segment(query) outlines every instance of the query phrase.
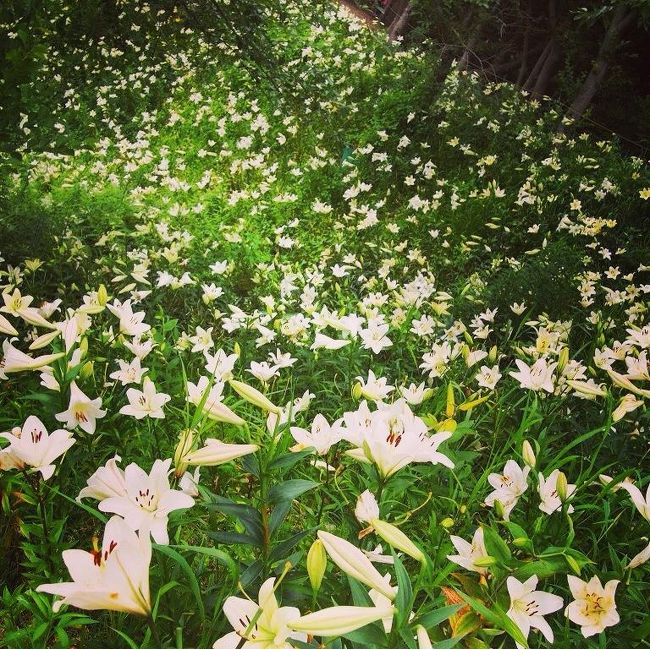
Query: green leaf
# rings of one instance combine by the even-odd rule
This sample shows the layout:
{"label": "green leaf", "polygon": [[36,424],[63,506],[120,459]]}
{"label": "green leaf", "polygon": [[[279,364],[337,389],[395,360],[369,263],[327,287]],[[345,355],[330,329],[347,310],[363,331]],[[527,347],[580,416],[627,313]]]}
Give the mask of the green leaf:
{"label": "green leaf", "polygon": [[157,544],[153,544],[153,547],[159,552],[171,558],[176,563],[187,578],[189,587],[195,599],[201,623],[205,622],[205,610],[199,584],[194,572],[184,557],[171,547]]}
{"label": "green leaf", "polygon": [[242,544],[243,545],[250,545],[258,547],[262,546],[262,541],[254,537],[249,534],[223,531],[219,531],[215,532],[208,532],[208,536],[219,543],[230,545]]}
{"label": "green leaf", "polygon": [[412,629],[408,625],[403,627],[399,631],[400,636],[406,645],[410,649],[419,649],[414,639],[414,634]]}
{"label": "green leaf", "polygon": [[264,566],[263,562],[260,560],[256,560],[247,567],[241,574],[240,580],[243,587],[245,588],[255,580],[261,573]]}
{"label": "green leaf", "polygon": [[269,531],[272,536],[278,528],[279,528],[291,509],[292,501],[285,501],[280,503],[273,509],[269,518]]}
{"label": "green leaf", "polygon": [[269,556],[269,561],[273,563],[286,558],[294,547],[308,534],[312,533],[313,529],[308,529],[297,533],[278,544],[274,547]]}
{"label": "green leaf", "polygon": [[541,580],[552,576],[557,573],[562,573],[566,572],[566,563],[563,556],[549,558],[537,560],[529,562],[517,568],[513,574],[518,580],[523,581],[536,574]]}
{"label": "green leaf", "polygon": [[373,603],[368,594],[367,590],[357,581],[348,575],[347,577],[350,588],[354,606],[372,606]]}
{"label": "green leaf", "polygon": [[169,547],[181,549],[205,555],[213,558],[226,567],[235,581],[236,581],[239,574],[239,569],[235,561],[226,553],[216,548],[188,545],[182,545],[180,546],[167,546]]}
{"label": "green leaf", "polygon": [[502,629],[508,633],[515,641],[524,647],[528,649],[528,644],[526,639],[521,631],[499,608],[495,606],[495,611],[491,610],[479,601],[460,591],[456,591],[461,598],[465,601],[478,613],[494,626]]}
{"label": "green leaf", "polygon": [[155,621],[157,614],[161,598],[165,594],[174,588],[180,585],[179,582],[173,581],[169,581],[164,585],[160,587],[156,595],[156,597],[152,611],[152,616]]}
{"label": "green leaf", "polygon": [[255,509],[248,505],[236,503],[229,499],[220,496],[212,495],[212,501],[206,505],[208,509],[220,512],[237,518],[244,526],[249,535],[255,539],[258,545],[263,542],[263,526],[260,513]]}
{"label": "green leaf", "polygon": [[502,564],[508,564],[512,557],[511,552],[508,546],[498,533],[490,527],[484,525],[483,529],[484,533],[484,538],[486,549],[489,555],[495,557]]}
{"label": "green leaf", "polygon": [[276,504],[285,501],[295,499],[302,494],[320,485],[312,480],[297,479],[293,479],[273,486],[270,490],[269,495],[269,503]]}
{"label": "green leaf", "polygon": [[412,603],[411,603],[413,592],[410,578],[402,562],[393,550],[394,566],[397,582],[398,589],[395,601],[396,613],[396,623],[401,627],[408,619],[411,611]]}
{"label": "green leaf", "polygon": [[450,649],[455,646],[463,640],[463,636],[455,636],[457,637],[450,638],[433,644],[433,649]]}
{"label": "green leaf", "polygon": [[422,626],[426,629],[430,629],[441,624],[443,622],[447,620],[463,607],[460,605],[456,604],[443,607],[427,613],[416,619],[415,624],[418,624]]}
{"label": "green leaf", "polygon": [[118,634],[121,638],[122,637],[130,648],[131,649],[140,649],[136,643],[125,633],[111,626],[111,630]]}
{"label": "green leaf", "polygon": [[344,637],[365,647],[376,646],[381,646],[385,644],[386,640],[386,635],[382,627],[376,623],[374,623],[343,635]]}
{"label": "green leaf", "polygon": [[270,470],[279,469],[289,469],[309,455],[313,455],[314,451],[311,449],[305,449],[305,450],[283,454],[274,459],[269,465]]}
{"label": "green leaf", "polygon": [[76,500],[58,490],[58,487],[53,487],[44,482],[45,487],[57,496],[60,496],[74,505],[82,509],[97,519],[105,525],[109,519],[104,514],[84,503]]}

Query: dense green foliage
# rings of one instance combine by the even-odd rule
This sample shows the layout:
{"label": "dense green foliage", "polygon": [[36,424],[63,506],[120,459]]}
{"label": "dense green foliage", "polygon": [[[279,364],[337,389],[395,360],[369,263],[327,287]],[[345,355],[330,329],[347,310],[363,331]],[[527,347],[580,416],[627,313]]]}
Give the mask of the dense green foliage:
{"label": "dense green foliage", "polygon": [[[539,576],[539,590],[573,601],[566,575],[621,581],[615,596],[620,622],[589,638],[556,607],[548,617],[558,647],[646,647],[650,624],[648,564],[628,565],[648,544],[650,515],[620,487],[600,484],[599,474],[632,479],[644,493],[648,483],[648,276],[650,172],[644,160],[621,153],[617,143],[559,129],[563,116],[546,100],[532,101],[510,84],[487,82],[474,72],[448,70],[431,49],[404,49],[329,4],[265,3],[252,20],[217,2],[234,34],[207,13],[211,6],[61,2],[3,6],[6,70],[0,210],[3,362],[0,366],[0,429],[11,431],[36,415],[50,432],[69,427],[75,440],[46,481],[35,463],[16,467],[8,436],[0,452],[1,554],[0,647],[209,647],[232,629],[221,607],[242,588],[252,597],[270,576],[282,581],[275,596],[304,614],[334,605],[370,605],[365,583],[330,563],[320,590],[311,587],[305,559],[318,529],[330,532],[367,551],[391,544],[354,515],[358,497],[369,489],[379,500],[380,519],[397,525],[426,556],[420,564],[404,548],[392,566],[375,565],[399,586],[391,628],[379,621],[327,642],[329,647],[426,648],[415,627],[420,624],[438,647],[512,647],[525,639],[512,619],[506,578]],[[113,511],[91,499],[75,500],[91,475],[117,455],[149,472],[155,460],[173,459],[172,488],[190,493],[195,503],[169,515],[169,546],[154,535],[149,630],[136,614],[51,608],[53,598],[35,587],[68,579],[61,551],[90,547]],[[221,466],[202,466],[195,485],[186,458],[210,438],[259,447]],[[511,461],[535,466],[509,514],[487,496]],[[441,444],[436,461],[415,456],[393,473],[384,470],[408,435],[423,428]],[[332,426],[344,416],[348,432],[316,455],[291,427],[309,430],[319,414]],[[470,540],[481,525],[489,561],[468,571],[446,558],[459,550],[449,536]],[[557,469],[575,489],[548,511],[539,508],[538,473],[549,481]],[[375,418],[389,410],[375,441],[354,442],[350,422],[367,401]],[[240,424],[210,415],[212,396],[192,400],[192,388],[209,375],[221,401],[246,421]],[[129,382],[119,372],[139,358],[164,403],[144,414],[136,409],[150,382],[140,374]],[[93,432],[84,417],[64,419],[76,389],[102,404]],[[283,410],[278,417],[235,387],[232,378],[254,385]],[[235,363],[231,373],[208,368],[219,348]],[[16,360],[16,348],[34,357],[56,354],[36,369]],[[316,641],[283,639],[276,646],[317,647]],[[251,20],[259,27],[255,42],[240,40]],[[541,633],[530,632],[530,647],[546,645]],[[525,440],[535,448],[536,464],[525,451]],[[143,356],[137,340],[153,347]]]}

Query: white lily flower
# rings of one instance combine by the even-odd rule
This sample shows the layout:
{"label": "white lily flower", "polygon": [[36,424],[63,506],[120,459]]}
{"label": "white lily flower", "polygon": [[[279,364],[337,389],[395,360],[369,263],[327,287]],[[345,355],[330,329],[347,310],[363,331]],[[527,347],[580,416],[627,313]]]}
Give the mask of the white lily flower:
{"label": "white lily flower", "polygon": [[368,523],[379,518],[380,512],[377,501],[373,493],[368,490],[366,490],[358,497],[355,509],[355,516],[360,523]]}
{"label": "white lily flower", "polygon": [[573,575],[568,575],[567,580],[574,599],[565,609],[565,615],[573,622],[581,626],[581,632],[585,638],[600,633],[607,627],[617,624],[620,620],[616,607],[615,598],[615,591],[620,582],[616,580],[610,580],[603,587],[598,576],[592,577],[590,581],[586,582]]}
{"label": "white lily flower", "polygon": [[429,398],[433,395],[433,390],[426,387],[424,382],[422,382],[417,386],[413,383],[411,383],[408,388],[402,385],[399,389],[402,396],[410,405],[419,405]]}
{"label": "white lily flower", "polygon": [[280,607],[274,594],[275,578],[270,578],[263,583],[259,591],[258,603],[238,597],[228,597],[223,605],[223,612],[234,630],[218,640],[213,644],[213,649],[294,649],[289,640],[294,639],[304,642],[307,640],[307,634],[301,631],[296,631],[291,628],[290,624],[300,618],[300,610],[294,607]]}
{"label": "white lily flower", "polygon": [[[527,639],[531,628],[537,628],[549,643],[553,643],[553,633],[551,627],[543,617],[558,610],[564,605],[561,597],[541,591],[535,591],[538,581],[538,577],[534,575],[522,583],[511,575],[507,580],[507,587],[510,598],[510,606],[507,612],[508,617],[515,623],[525,637]],[[522,644],[516,643],[518,648],[522,649]]]}
{"label": "white lily flower", "polygon": [[[645,497],[639,488],[628,478],[612,487],[612,491],[616,491],[620,489],[627,491],[631,498],[634,505],[641,515],[650,523],[650,482],[648,485]],[[601,474],[600,479],[604,484],[612,483],[612,478]]]}
{"label": "white lily flower", "polygon": [[82,489],[76,499],[78,501],[85,497],[89,497],[101,501],[113,496],[123,496],[127,494],[126,482],[123,470],[116,465],[121,461],[120,456],[116,455],[113,458],[109,459],[103,467],[99,467],[87,481],[87,486]]}
{"label": "white lily flower", "polygon": [[128,405],[124,406],[119,410],[120,414],[130,415],[139,420],[147,416],[152,418],[163,419],[165,416],[162,408],[167,402],[171,400],[170,396],[164,393],[158,393],[153,382],[147,377],[145,377],[142,391],[134,388],[129,388],[127,391]]}
{"label": "white lily flower", "polygon": [[335,339],[319,332],[317,332],[313,343],[310,348],[313,351],[320,349],[337,350],[350,344],[351,340],[347,339]]}
{"label": "white lily flower", "polygon": [[395,389],[393,385],[388,385],[386,377],[376,377],[373,371],[369,370],[367,380],[360,376],[356,377],[358,382],[355,386],[355,391],[358,395],[371,401],[382,401]]}
{"label": "white lily flower", "polygon": [[204,356],[206,361],[205,369],[210,375],[214,375],[216,381],[225,381],[230,380],[233,376],[232,371],[238,358],[238,354],[226,354],[222,349],[218,349],[214,355],[204,352]]}
{"label": "white lily flower", "polygon": [[505,466],[502,474],[493,473],[488,476],[488,480],[494,491],[485,498],[485,504],[490,507],[494,507],[496,500],[500,502],[503,508],[503,512],[504,520],[509,520],[509,515],[516,504],[520,496],[528,489],[527,478],[530,468],[527,466],[522,469],[514,460],[508,460]]}
{"label": "white lily flower", "polygon": [[358,446],[358,450],[347,453],[353,457],[374,463],[385,478],[390,476],[409,464],[415,462],[429,462],[433,464],[440,464],[453,469],[453,462],[445,455],[438,451],[439,445],[451,437],[452,433],[448,431],[443,431],[430,435],[424,421],[413,414],[405,400],[400,399],[389,405],[379,403],[377,411],[370,413],[368,417],[363,414],[363,408],[358,409],[361,416],[345,417],[346,425],[343,435],[345,439]]}
{"label": "white lily flower", "polygon": [[7,318],[0,314],[0,333],[11,336],[18,336],[18,332]]}
{"label": "white lily flower", "polygon": [[3,342],[3,356],[0,360],[0,379],[7,380],[6,374],[24,371],[32,371],[44,367],[61,358],[65,355],[63,352],[35,357],[32,357],[17,349],[8,339]]}
{"label": "white lily flower", "polygon": [[122,385],[126,385],[134,383],[139,385],[141,383],[143,374],[148,371],[147,368],[142,368],[140,358],[136,356],[129,362],[119,359],[117,361],[119,365],[119,369],[110,374],[109,378],[119,381]]}
{"label": "white lily flower", "polygon": [[[539,507],[540,510],[548,514],[561,510],[562,506],[562,501],[557,492],[557,481],[560,474],[559,469],[555,469],[546,480],[541,472],[538,476],[539,483],[538,490],[541,500]],[[576,485],[572,484],[567,484],[567,498],[571,496],[576,490]],[[571,513],[575,510],[572,505],[568,505],[567,513]]]}
{"label": "white lily flower", "polygon": [[96,420],[103,418],[106,414],[106,410],[101,410],[102,398],[91,399],[84,394],[74,381],[70,385],[70,397],[68,410],[55,414],[55,418],[71,430],[78,427],[89,434],[94,434],[96,427]]}
{"label": "white lily flower", "polygon": [[629,564],[627,565],[627,569],[633,569],[642,565],[647,562],[650,558],[650,542],[643,550],[633,557]]}
{"label": "white lily flower", "polygon": [[[198,384],[187,381],[187,401],[198,407],[205,397],[205,401],[203,404],[203,412],[211,419],[239,426],[244,425],[246,422],[222,402],[223,382],[217,381],[209,387],[209,381],[208,377],[200,377]],[[209,388],[207,397],[204,395]]]}
{"label": "white lily flower", "polygon": [[545,358],[539,358],[532,366],[528,366],[524,361],[517,359],[515,361],[519,371],[515,372],[511,371],[510,375],[519,381],[521,387],[534,391],[544,390],[550,393],[554,393],[554,380],[553,373],[558,363],[552,363],[548,364]]}
{"label": "white lily flower", "polygon": [[123,517],[132,530],[149,530],[155,542],[168,545],[169,539],[167,530],[168,514],[174,510],[189,508],[195,504],[193,498],[178,490],[171,489],[169,483],[169,474],[171,459],[155,461],[149,475],[134,462],[127,466],[124,472],[126,487],[126,494],[111,496],[101,501],[99,505],[100,511],[117,514]]}
{"label": "white lily flower", "polygon": [[341,439],[341,432],[337,426],[329,424],[323,415],[317,414],[312,422],[310,431],[297,427],[291,427],[290,432],[296,443],[291,449],[293,451],[299,451],[310,447],[314,448],[319,455],[324,455],[328,453],[332,445],[338,443]]}
{"label": "white lily flower", "polygon": [[470,571],[485,575],[489,573],[487,567],[476,565],[476,561],[485,558],[489,556],[485,546],[484,537],[484,532],[482,527],[478,527],[473,536],[471,543],[458,536],[451,535],[450,539],[459,555],[448,555],[447,559],[461,566]]}
{"label": "white lily flower", "polygon": [[62,429],[48,433],[45,427],[38,417],[31,415],[25,421],[22,428],[16,427],[10,432],[0,433],[0,437],[7,439],[11,444],[2,451],[11,457],[13,466],[18,469],[29,467],[36,469],[41,473],[43,480],[48,480],[53,474],[56,468],[53,462],[67,451],[75,442],[70,432]]}
{"label": "white lily flower", "polygon": [[386,335],[389,329],[389,324],[378,324],[365,329],[361,329],[358,333],[362,340],[363,348],[372,350],[376,355],[386,348],[392,346],[392,342]]}
{"label": "white lily flower", "polygon": [[151,326],[143,322],[145,315],[144,311],[140,312],[134,313],[131,304],[131,300],[127,300],[123,303],[116,299],[112,304],[106,304],[109,311],[119,318],[119,330],[121,334],[137,338],[141,337],[145,333],[150,330]]}
{"label": "white lily flower", "polygon": [[121,518],[114,516],[106,524],[101,550],[97,548],[91,552],[75,549],[65,550],[61,556],[72,578],[71,582],[44,584],[37,587],[36,591],[57,595],[63,598],[54,603],[53,609],[56,613],[64,603],[86,610],[108,610],[121,611],[148,616],[151,610],[149,584],[149,568],[151,557],[151,544],[147,533],[135,534]]}

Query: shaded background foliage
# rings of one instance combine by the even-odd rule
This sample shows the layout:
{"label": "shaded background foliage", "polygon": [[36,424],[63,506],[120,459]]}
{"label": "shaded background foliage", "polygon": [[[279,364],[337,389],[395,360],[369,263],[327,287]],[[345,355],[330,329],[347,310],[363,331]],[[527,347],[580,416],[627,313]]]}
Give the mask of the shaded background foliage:
{"label": "shaded background foliage", "polygon": [[534,99],[548,94],[563,104],[567,114],[588,119],[586,123],[597,131],[610,129],[626,138],[637,153],[650,147],[650,77],[647,73],[650,50],[648,31],[650,4],[645,0],[598,1],[550,0],[357,0],[357,4],[377,16],[395,38],[402,37],[408,45],[417,44],[438,50],[449,68],[453,63],[462,68],[478,70],[490,79],[515,83],[530,93]]}

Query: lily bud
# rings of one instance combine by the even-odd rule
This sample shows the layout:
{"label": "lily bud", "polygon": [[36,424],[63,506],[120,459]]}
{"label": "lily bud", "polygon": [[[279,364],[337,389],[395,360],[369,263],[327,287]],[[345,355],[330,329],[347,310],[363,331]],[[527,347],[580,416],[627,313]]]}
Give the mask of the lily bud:
{"label": "lily bud", "polygon": [[499,518],[503,519],[505,511],[502,502],[499,500],[495,500],[494,504],[494,508],[495,512]]}
{"label": "lily bud", "polygon": [[418,649],[433,649],[433,646],[429,637],[425,629],[422,625],[417,625],[416,629],[416,633],[418,645]]}
{"label": "lily bud", "polygon": [[80,350],[80,354],[82,358],[86,356],[88,352],[89,347],[88,340],[86,337],[82,337],[81,341],[80,341],[78,349]]}
{"label": "lily bud", "polygon": [[465,340],[468,345],[472,345],[474,341],[473,340],[470,334],[466,331],[464,331],[463,334]]}
{"label": "lily bud", "polygon": [[11,336],[18,336],[19,333],[7,318],[0,314],[0,333]]}
{"label": "lily bud", "polygon": [[452,518],[448,517],[445,517],[440,523],[441,526],[445,529],[449,529],[453,527],[455,523],[455,522]]}
{"label": "lily bud", "polygon": [[238,342],[235,342],[234,347],[234,351],[235,355],[239,358],[241,355],[241,348]]}
{"label": "lily bud", "polygon": [[107,290],[104,284],[101,284],[97,292],[97,300],[100,306],[104,307],[107,303],[109,298]]}
{"label": "lily bud", "polygon": [[517,537],[512,540],[514,546],[521,548],[524,548],[530,544],[530,539],[526,537]]}
{"label": "lily bud", "polygon": [[400,550],[411,557],[420,562],[424,562],[425,557],[421,550],[397,527],[387,522],[375,518],[371,523],[376,533],[393,548]]}
{"label": "lily bud", "polygon": [[[59,337],[61,333],[60,330],[55,330],[42,335],[41,335],[32,342],[29,347],[30,350],[37,350],[45,347],[58,337]],[[0,328],[0,332],[2,331]]]}
{"label": "lily bud", "polygon": [[340,569],[350,576],[380,593],[392,601],[396,598],[396,590],[390,586],[364,553],[346,540],[324,531],[318,531],[318,537],[322,542],[329,556]]}
{"label": "lily bud", "polygon": [[378,620],[393,617],[393,606],[375,607],[335,606],[300,617],[296,620],[287,623],[288,627],[294,631],[302,632],[311,635],[328,637],[342,635],[360,628]]}
{"label": "lily bud", "polygon": [[352,399],[357,400],[361,399],[363,390],[362,386],[360,382],[357,382],[352,388],[351,393]]}
{"label": "lily bud", "polygon": [[232,379],[228,381],[230,385],[242,398],[263,410],[277,414],[281,414],[281,408],[275,405],[263,394],[255,388],[243,382]]}
{"label": "lily bud", "polygon": [[556,491],[558,496],[562,502],[565,502],[567,498],[567,493],[568,485],[566,476],[561,470],[558,474],[556,482]]}
{"label": "lily bud", "polygon": [[452,433],[456,430],[457,426],[457,422],[453,418],[449,418],[439,423],[436,428],[436,432],[452,432]]}
{"label": "lily bud", "polygon": [[607,391],[603,388],[602,384],[598,385],[592,385],[584,381],[572,380],[567,380],[567,384],[577,392],[588,397],[603,397],[607,395]]}
{"label": "lily bud", "polygon": [[453,417],[455,410],[455,398],[454,393],[453,386],[450,382],[447,387],[446,413],[446,416],[449,418]]}
{"label": "lily bud", "polygon": [[575,558],[567,554],[568,555],[564,555],[564,557],[567,563],[571,569],[576,575],[580,575],[581,574],[581,570],[579,565]]}
{"label": "lily bud", "polygon": [[79,375],[82,380],[87,380],[93,376],[94,370],[94,361],[87,361],[83,366],[80,371]]}
{"label": "lily bud", "polygon": [[184,429],[179,435],[179,440],[176,447],[174,455],[174,459],[175,473],[176,477],[182,476],[185,472],[187,468],[186,456],[190,453],[194,442],[193,432],[192,429]]}
{"label": "lily bud", "polygon": [[489,351],[487,359],[490,364],[494,364],[497,358],[497,356],[498,350],[496,345],[493,345]]}
{"label": "lily bud", "polygon": [[524,440],[522,447],[522,456],[525,464],[532,469],[534,469],[536,465],[536,457],[533,448],[528,440]]}
{"label": "lily bud", "polygon": [[557,371],[561,374],[565,368],[568,362],[569,358],[569,351],[568,347],[563,347],[559,355],[558,360]]}
{"label": "lily bud", "polygon": [[312,588],[316,593],[320,589],[326,568],[327,564],[327,556],[322,541],[316,539],[312,544],[307,555],[307,570]]}
{"label": "lily bud", "polygon": [[607,370],[608,374],[613,382],[615,384],[622,388],[640,396],[650,398],[650,390],[643,389],[639,388],[635,385],[626,377],[612,370]]}

